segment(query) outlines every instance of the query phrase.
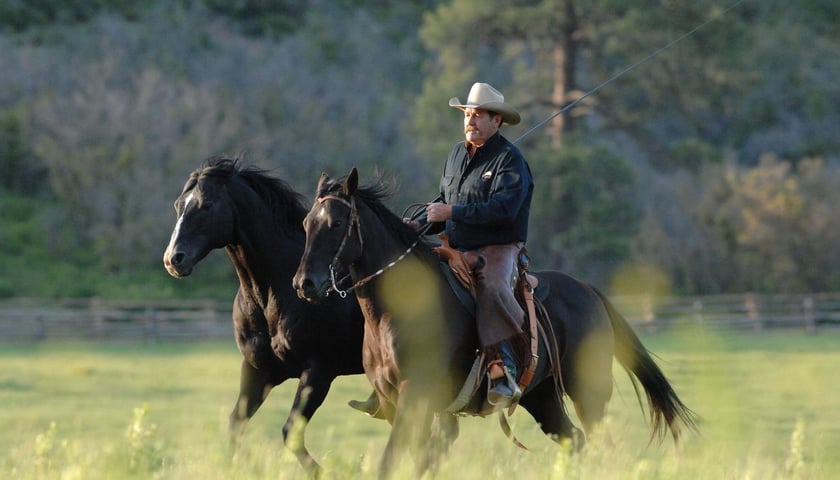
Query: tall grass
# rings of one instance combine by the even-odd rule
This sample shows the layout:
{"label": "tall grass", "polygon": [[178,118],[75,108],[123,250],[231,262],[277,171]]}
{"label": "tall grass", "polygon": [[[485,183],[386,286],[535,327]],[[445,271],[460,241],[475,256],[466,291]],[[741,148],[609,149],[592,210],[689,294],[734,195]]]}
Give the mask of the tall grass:
{"label": "tall grass", "polygon": [[[840,362],[837,333],[810,336],[802,334],[721,335],[699,330],[645,336],[644,338],[684,401],[702,417],[699,435],[687,435],[678,449],[669,440],[648,444],[649,428],[624,372],[616,368],[616,392],[610,404],[609,415],[582,452],[576,453],[547,439],[524,410],[518,408],[511,419],[515,434],[530,450],[517,449],[500,431],[495,418],[463,418],[459,439],[432,478],[487,479],[530,478],[597,479],[823,479],[840,477],[840,402],[834,394]],[[40,479],[189,478],[216,479],[305,478],[302,470],[282,444],[281,429],[297,382],[278,386],[249,425],[242,448],[232,452],[227,439],[227,417],[237,394],[240,357],[231,343],[142,346],[87,344],[14,345],[0,347],[0,478]],[[373,478],[389,431],[386,424],[350,410],[345,401],[364,398],[370,390],[363,376],[340,378],[307,429],[307,445],[325,468],[325,478]]]}

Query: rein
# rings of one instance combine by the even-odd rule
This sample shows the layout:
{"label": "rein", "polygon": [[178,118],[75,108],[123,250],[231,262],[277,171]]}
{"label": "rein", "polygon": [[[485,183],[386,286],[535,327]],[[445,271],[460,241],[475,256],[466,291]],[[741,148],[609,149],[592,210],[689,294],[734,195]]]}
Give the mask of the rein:
{"label": "rein", "polygon": [[350,202],[338,196],[330,195],[326,195],[316,199],[319,204],[329,200],[334,200],[348,207],[350,210],[347,229],[343,239],[329,265],[331,285],[325,294],[329,296],[330,291],[335,291],[342,299],[346,297],[348,293],[364,285],[374,278],[382,274],[389,269],[393,267],[408,256],[419,242],[420,237],[416,240],[396,259],[377,271],[359,280],[347,289],[342,290],[338,287],[338,283],[340,283],[350,276],[349,274],[342,278],[337,283],[336,278],[336,271],[333,265],[337,262],[339,257],[352,233],[354,225],[360,242],[360,248],[364,248],[363,238],[361,234],[361,227],[355,202],[355,197],[351,196]]}

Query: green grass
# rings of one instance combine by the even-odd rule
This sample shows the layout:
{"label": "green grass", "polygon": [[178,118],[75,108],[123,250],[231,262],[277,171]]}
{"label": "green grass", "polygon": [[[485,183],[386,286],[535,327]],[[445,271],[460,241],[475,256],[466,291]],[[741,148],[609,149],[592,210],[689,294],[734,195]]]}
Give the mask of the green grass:
{"label": "green grass", "polygon": [[[840,403],[835,387],[840,381],[838,334],[767,333],[758,335],[716,334],[696,330],[644,336],[645,344],[658,355],[658,361],[685,402],[701,416],[700,435],[688,434],[678,451],[668,439],[648,445],[649,429],[624,372],[615,368],[616,390],[609,407],[609,416],[582,454],[569,454],[566,448],[548,440],[524,411],[518,408],[511,420],[516,435],[530,450],[519,450],[502,435],[495,418],[463,418],[461,434],[434,479],[570,478],[575,479],[827,479],[840,477]],[[296,383],[291,381],[275,389],[247,428],[245,447],[231,456],[227,441],[227,417],[237,394],[240,356],[231,342],[209,344],[151,345],[53,344],[0,346],[0,478],[98,479],[133,478],[271,479],[305,477],[293,456],[282,446],[280,433]],[[370,389],[362,376],[340,378],[307,430],[307,446],[326,468],[325,478],[372,478],[389,433],[386,424],[350,410],[345,401],[365,398]]]}

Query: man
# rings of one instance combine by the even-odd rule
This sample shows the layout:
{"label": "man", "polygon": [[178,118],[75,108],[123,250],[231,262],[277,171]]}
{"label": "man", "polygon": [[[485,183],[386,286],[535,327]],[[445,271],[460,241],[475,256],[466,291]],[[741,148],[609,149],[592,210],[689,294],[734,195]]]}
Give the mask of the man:
{"label": "man", "polygon": [[[409,221],[418,230],[429,222],[434,223],[426,233],[431,234],[445,231],[451,246],[463,251],[474,251],[483,257],[483,265],[476,273],[476,318],[480,343],[490,361],[488,368],[490,383],[487,400],[494,405],[507,406],[520,398],[521,392],[516,381],[518,370],[527,366],[531,356],[529,340],[522,330],[525,315],[515,298],[511,284],[517,269],[518,254],[526,241],[533,184],[530,168],[521,152],[498,132],[503,124],[516,125],[520,120],[520,115],[513,107],[505,103],[503,95],[487,83],[474,83],[464,105],[454,96],[448,104],[464,112],[464,142],[458,142],[451,151],[445,164],[440,186],[440,200],[427,205],[425,218]],[[379,402],[374,394],[365,401],[349,401],[350,406],[374,416],[378,416]]]}
{"label": "man", "polygon": [[530,356],[528,340],[522,331],[524,312],[516,300],[510,284],[516,272],[518,255],[527,238],[530,204],[533,191],[533,181],[529,166],[520,150],[499,133],[503,124],[514,125],[520,122],[520,115],[513,107],[505,103],[503,95],[487,83],[474,83],[464,104],[454,96],[448,104],[464,112],[464,142],[458,142],[452,149],[445,164],[440,185],[441,202],[427,204],[426,221],[442,224],[452,246],[463,251],[476,251],[484,260],[484,265],[476,272],[477,324],[481,345],[491,360],[488,372],[491,380],[488,402],[497,405],[506,405],[518,399],[521,393],[516,382],[517,370],[526,366]]}

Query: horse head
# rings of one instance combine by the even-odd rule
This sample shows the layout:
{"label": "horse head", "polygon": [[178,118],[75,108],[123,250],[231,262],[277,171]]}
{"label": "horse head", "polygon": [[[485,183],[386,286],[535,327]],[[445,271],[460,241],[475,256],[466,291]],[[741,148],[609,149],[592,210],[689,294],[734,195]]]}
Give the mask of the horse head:
{"label": "horse head", "polygon": [[327,297],[335,285],[337,272],[346,271],[362,253],[363,243],[355,196],[358,186],[358,171],[354,167],[346,177],[334,181],[325,173],[321,174],[316,191],[316,198],[304,221],[304,229],[306,233],[306,244],[297,272],[293,279],[293,285],[299,297],[312,302]]}
{"label": "horse head", "polygon": [[236,160],[214,158],[190,175],[181,193],[174,202],[177,220],[168,245],[163,256],[163,261],[166,269],[173,277],[182,277],[190,275],[194,267],[212,250],[235,242],[236,210],[225,183],[229,176],[222,173],[236,168]]}

